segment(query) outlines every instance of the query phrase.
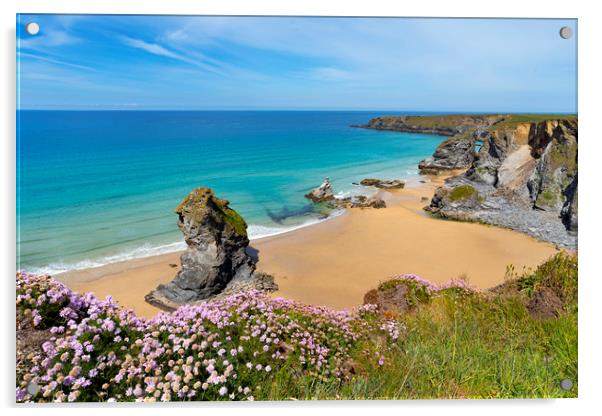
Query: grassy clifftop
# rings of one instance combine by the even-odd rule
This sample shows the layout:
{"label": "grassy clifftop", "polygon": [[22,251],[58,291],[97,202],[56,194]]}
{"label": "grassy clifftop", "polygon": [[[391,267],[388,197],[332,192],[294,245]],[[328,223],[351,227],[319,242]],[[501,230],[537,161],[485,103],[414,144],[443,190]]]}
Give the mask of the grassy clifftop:
{"label": "grassy clifftop", "polygon": [[[183,307],[173,313],[163,313],[148,321],[120,308],[109,299],[102,301],[90,295],[80,296],[51,278],[22,274],[17,275],[17,401],[60,401],[261,400],[318,399],[394,399],[520,397],[575,397],[577,393],[577,257],[560,253],[534,271],[517,276],[509,270],[510,281],[494,290],[480,293],[458,279],[440,287],[414,276],[403,276],[383,283],[376,291],[402,289],[403,308],[395,312],[395,304],[385,312],[379,305],[368,304],[352,311],[336,311],[268,297],[257,292],[243,293],[195,307]],[[571,391],[561,390],[558,383],[567,377],[576,384]],[[26,390],[31,383],[39,388],[34,394]]]}
{"label": "grassy clifftop", "polygon": [[446,115],[410,116],[385,116],[373,118],[366,125],[356,126],[365,128],[406,132],[432,133],[450,136],[454,136],[460,133],[470,132],[478,128],[482,129],[491,127],[492,129],[505,128],[513,128],[521,124],[525,124],[538,123],[550,120],[576,120],[577,116],[573,114],[485,114],[481,115],[461,114]]}
{"label": "grassy clifftop", "polygon": [[573,114],[514,114],[506,117],[502,120],[493,125],[494,128],[513,128],[520,124],[526,124],[539,123],[551,120],[566,120],[573,121],[577,119],[577,116]]}

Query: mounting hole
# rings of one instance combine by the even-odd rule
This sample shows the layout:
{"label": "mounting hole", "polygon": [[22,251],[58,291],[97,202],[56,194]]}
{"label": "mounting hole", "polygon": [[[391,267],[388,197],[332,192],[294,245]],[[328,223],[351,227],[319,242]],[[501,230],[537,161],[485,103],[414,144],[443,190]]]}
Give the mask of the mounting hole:
{"label": "mounting hole", "polygon": [[562,390],[568,391],[572,389],[573,385],[573,384],[572,380],[568,379],[564,379],[560,382],[560,386]]}
{"label": "mounting hole", "polygon": [[571,27],[565,26],[561,28],[559,32],[560,36],[564,39],[568,39],[572,37],[572,29],[570,28]]}
{"label": "mounting hole", "polygon": [[32,396],[36,396],[40,389],[38,385],[35,383],[31,382],[29,383],[28,383],[26,388],[28,393]]}
{"label": "mounting hole", "polygon": [[38,23],[34,22],[31,22],[27,24],[25,28],[27,33],[33,36],[38,34],[40,30],[40,27]]}

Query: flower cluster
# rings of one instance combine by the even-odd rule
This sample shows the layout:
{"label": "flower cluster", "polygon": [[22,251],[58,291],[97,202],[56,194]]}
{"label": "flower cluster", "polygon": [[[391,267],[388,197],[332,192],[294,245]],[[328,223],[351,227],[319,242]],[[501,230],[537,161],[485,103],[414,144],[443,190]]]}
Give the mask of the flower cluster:
{"label": "flower cluster", "polygon": [[459,278],[452,279],[442,284],[438,285],[420,277],[416,275],[412,274],[404,274],[395,277],[394,280],[399,280],[412,282],[422,287],[426,290],[431,294],[444,290],[449,289],[460,289],[469,292],[475,292],[477,289],[473,286],[469,284],[466,280]]}
{"label": "flower cluster", "polygon": [[376,317],[373,304],[347,311],[335,311],[328,308],[308,306],[289,300],[273,299],[258,291],[243,292],[199,305],[184,306],[172,313],[163,312],[151,319],[138,318],[131,310],[122,309],[109,298],[101,300],[90,294],[79,295],[51,278],[23,273],[17,273],[17,311],[25,316],[30,316],[35,327],[49,330],[52,336],[42,345],[41,351],[32,358],[32,365],[18,383],[16,393],[18,401],[160,401],[183,400],[253,400],[262,393],[256,389],[282,367],[293,373],[312,376],[322,380],[343,380],[347,377],[346,364],[353,349],[376,331],[381,331],[390,341],[399,338],[399,330],[393,322],[371,324]]}

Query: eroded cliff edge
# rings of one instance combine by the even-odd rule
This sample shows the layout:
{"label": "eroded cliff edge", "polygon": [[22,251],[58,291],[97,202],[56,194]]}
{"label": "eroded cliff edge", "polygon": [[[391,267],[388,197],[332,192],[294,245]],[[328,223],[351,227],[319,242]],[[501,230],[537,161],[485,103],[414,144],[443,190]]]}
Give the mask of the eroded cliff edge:
{"label": "eroded cliff edge", "polygon": [[425,209],[438,217],[468,221],[476,221],[509,228],[526,233],[536,238],[572,249],[577,249],[578,212],[578,168],[577,161],[578,139],[578,121],[575,115],[523,115],[449,116],[434,116],[390,117],[373,119],[363,127],[397,131],[442,134],[450,137],[441,143],[431,157],[420,162],[419,169],[423,174],[435,174],[453,169],[466,169],[462,174],[448,178],[443,186],[437,189],[429,205]]}

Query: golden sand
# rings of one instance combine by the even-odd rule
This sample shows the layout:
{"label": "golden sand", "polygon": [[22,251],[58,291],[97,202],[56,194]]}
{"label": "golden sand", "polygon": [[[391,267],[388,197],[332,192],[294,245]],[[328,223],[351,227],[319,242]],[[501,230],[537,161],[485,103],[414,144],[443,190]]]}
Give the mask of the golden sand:
{"label": "golden sand", "polygon": [[[397,274],[414,273],[437,284],[462,275],[478,288],[487,288],[503,282],[507,265],[513,264],[517,270],[535,266],[557,252],[553,245],[541,242],[518,232],[485,225],[442,220],[429,217],[422,209],[442,178],[434,178],[431,182],[409,184],[405,189],[381,193],[389,206],[385,209],[352,209],[340,216],[319,224],[276,236],[252,241],[251,246],[259,251],[258,269],[273,274],[279,287],[275,295],[298,300],[306,303],[341,308],[351,307],[362,303],[364,294],[382,281]],[[179,267],[179,252],[118,263],[87,270],[67,272],[56,277],[76,291],[85,292],[90,291],[101,297],[111,294],[122,306],[133,308],[139,315],[152,316],[159,310],[144,301],[144,296],[159,284],[171,281]]]}

